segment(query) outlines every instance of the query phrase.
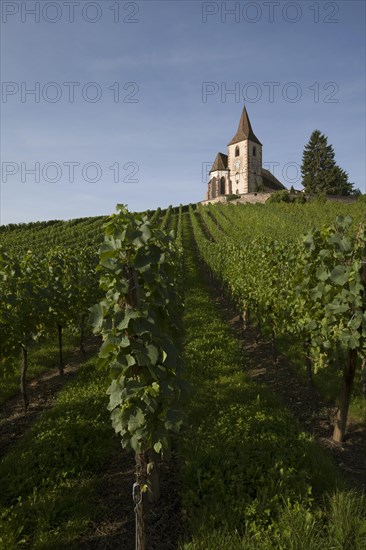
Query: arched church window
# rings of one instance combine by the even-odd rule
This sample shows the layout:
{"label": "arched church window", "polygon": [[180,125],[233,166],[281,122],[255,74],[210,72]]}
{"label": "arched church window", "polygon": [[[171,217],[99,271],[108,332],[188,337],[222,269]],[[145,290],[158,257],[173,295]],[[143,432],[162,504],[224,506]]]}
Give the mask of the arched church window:
{"label": "arched church window", "polygon": [[217,190],[216,186],[217,180],[215,176],[211,181],[211,198],[215,198],[217,195]]}
{"label": "arched church window", "polygon": [[253,146],[253,156],[256,156],[256,148],[257,147]]}
{"label": "arched church window", "polygon": [[221,177],[220,184],[220,194],[223,195],[225,194],[225,177]]}
{"label": "arched church window", "polygon": [[235,151],[235,157],[238,157],[240,153],[239,146],[236,146]]}

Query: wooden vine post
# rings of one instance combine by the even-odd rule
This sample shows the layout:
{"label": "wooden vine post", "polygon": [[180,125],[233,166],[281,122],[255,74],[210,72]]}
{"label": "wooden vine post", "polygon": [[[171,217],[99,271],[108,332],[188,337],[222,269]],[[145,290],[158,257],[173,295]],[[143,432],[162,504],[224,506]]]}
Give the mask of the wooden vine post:
{"label": "wooden vine post", "polygon": [[306,372],[307,384],[308,388],[313,388],[313,384],[312,365],[311,355],[310,353],[311,343],[310,338],[307,338],[304,345],[305,362],[306,368]]}
{"label": "wooden vine post", "polygon": [[62,376],[64,373],[63,354],[62,339],[62,326],[61,324],[57,324],[58,335],[59,351],[59,374]]}
{"label": "wooden vine post", "polygon": [[145,488],[147,485],[147,457],[145,452],[135,454],[136,468],[135,472],[136,480],[133,486],[133,499],[135,506],[135,520],[136,524],[135,529],[135,541],[136,550],[147,550],[147,538],[146,515],[146,493]]}
{"label": "wooden vine post", "polygon": [[362,361],[361,368],[361,374],[362,390],[362,394],[364,399],[366,399],[366,357],[364,357]]}
{"label": "wooden vine post", "polygon": [[21,346],[22,356],[22,360],[20,378],[20,392],[22,396],[23,400],[24,411],[26,414],[29,404],[29,400],[27,390],[26,379],[28,364],[28,351],[26,346],[22,344]]}

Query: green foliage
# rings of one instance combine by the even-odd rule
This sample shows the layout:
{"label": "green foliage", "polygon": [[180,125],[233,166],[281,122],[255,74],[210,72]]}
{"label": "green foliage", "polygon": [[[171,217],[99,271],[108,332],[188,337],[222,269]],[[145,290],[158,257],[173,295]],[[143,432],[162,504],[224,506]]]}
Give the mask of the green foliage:
{"label": "green foliage", "polygon": [[313,196],[310,200],[315,203],[325,205],[323,204],[327,203],[327,196],[325,192],[323,191],[321,191]]}
{"label": "green foliage", "polygon": [[334,547],[341,549],[363,549],[366,545],[366,500],[364,495],[361,496],[356,494],[339,493],[332,496],[329,509],[330,521],[328,527],[331,537],[334,542]]}
{"label": "green foliage", "polygon": [[264,188],[263,181],[261,180],[258,182],[257,178],[256,178],[254,190],[255,193],[260,193],[264,192]]}
{"label": "green foliage", "polygon": [[[27,378],[30,380],[49,370],[53,369],[57,366],[58,354],[58,350],[56,342],[56,327],[54,327],[54,332],[50,336],[36,343],[33,347],[30,355]],[[0,373],[0,405],[6,402],[6,400],[15,395],[19,392],[19,383],[18,366],[20,363],[20,354],[14,352],[14,356],[8,358],[2,362]],[[78,337],[70,331],[67,331],[64,336],[64,346],[65,362],[78,343]]]}
{"label": "green foliage", "polygon": [[169,434],[178,432],[182,421],[178,407],[182,387],[181,380],[181,361],[179,351],[181,309],[179,255],[172,236],[167,235],[151,223],[147,217],[131,214],[122,206],[118,206],[118,214],[111,216],[105,226],[105,241],[100,250],[100,285],[105,293],[105,298],[91,309],[91,321],[95,332],[103,334],[103,343],[99,353],[98,366],[108,370],[112,379],[108,392],[110,396],[109,408],[114,429],[121,434],[122,446],[140,452],[153,448],[157,452],[169,452]]}
{"label": "green foliage", "polygon": [[239,195],[233,194],[230,194],[226,195],[226,201],[229,202],[237,199],[241,196]]}
{"label": "green foliage", "polygon": [[306,204],[306,198],[303,193],[295,194],[290,191],[284,190],[274,191],[267,200],[266,203],[270,204],[273,203],[285,203],[302,204]]}
{"label": "green foliage", "polygon": [[[210,303],[189,254],[193,247],[190,242],[186,242],[186,256],[190,273],[187,280],[186,309],[187,336],[185,357],[189,376],[193,386],[197,388],[189,419],[189,429],[184,438],[184,454],[186,458],[184,505],[188,513],[192,535],[181,548],[185,550],[212,549],[222,550],[249,549],[271,550],[275,548],[294,549],[332,550],[336,548],[363,549],[366,542],[366,512],[365,499],[361,496],[338,491],[326,499],[323,509],[319,507],[319,493],[335,488],[335,477],[332,465],[316,445],[299,431],[293,419],[266,390],[247,381],[242,371],[245,361],[236,342],[229,334],[226,326],[219,319],[214,305]],[[215,236],[215,243],[205,237],[196,214],[190,212],[194,233],[201,252],[213,263],[216,257],[216,270],[223,276],[226,271],[224,264],[218,261],[221,249],[218,242],[220,232],[211,220]],[[339,219],[336,227],[327,229],[331,244],[340,253],[333,235],[341,233],[341,248],[347,248],[343,235],[350,230],[349,220]],[[233,252],[229,239],[221,232],[227,261]],[[342,271],[336,270],[332,274],[335,286],[343,286]],[[257,240],[251,268],[263,256]],[[281,249],[277,267],[284,265],[285,247]],[[274,261],[268,250],[264,256],[267,262],[271,258],[270,273]],[[230,267],[231,272],[240,259],[237,255]],[[244,278],[238,282],[240,287],[250,272],[246,271]],[[202,210],[201,215],[208,219],[207,210]],[[205,325],[204,335],[197,330]],[[282,276],[286,279],[294,267]],[[262,271],[264,266],[260,264],[257,272]],[[232,288],[239,290],[232,280]],[[276,268],[272,275],[278,278]],[[260,283],[258,292],[264,291]],[[242,263],[236,273],[244,268]]]}
{"label": "green foliage", "polygon": [[19,358],[20,348],[26,350],[44,337],[56,336],[55,327],[58,325],[76,330],[86,315],[90,306],[95,302],[98,296],[98,282],[95,270],[96,264],[96,254],[90,247],[79,250],[77,254],[72,251],[52,247],[46,255],[29,251],[25,254],[9,253],[0,247],[0,330],[1,334],[0,347],[0,374],[13,377],[16,367],[15,358]]}
{"label": "green foliage", "polygon": [[15,254],[22,255],[31,250],[38,255],[45,256],[52,249],[56,247],[62,247],[66,250],[71,250],[76,254],[82,249],[89,247],[96,249],[103,239],[102,226],[106,218],[102,216],[91,218],[83,218],[67,221],[40,222],[25,224],[12,224],[0,227],[0,246],[7,250],[9,254]]}
{"label": "green foliage", "polygon": [[[366,256],[365,251],[366,236],[364,223],[353,224],[350,216],[339,216],[335,224],[327,226],[320,230],[311,230],[305,239],[291,239],[292,226],[288,225],[280,239],[272,235],[276,228],[269,226],[272,232],[267,235],[263,228],[267,215],[267,206],[253,209],[256,216],[255,225],[248,226],[248,218],[252,209],[246,207],[242,222],[236,231],[231,217],[219,216],[217,224],[214,217],[219,209],[215,206],[207,211],[201,207],[195,215],[191,210],[191,217],[196,240],[201,256],[219,281],[235,301],[240,310],[251,310],[262,324],[271,326],[272,336],[291,334],[305,345],[316,368],[324,367],[337,358],[337,367],[343,371],[349,350],[356,350],[361,358],[365,353],[366,332],[365,301],[366,297],[361,277],[362,258]],[[203,229],[200,219],[205,222],[209,235]],[[248,232],[245,239],[238,237],[245,235],[246,227]]]}
{"label": "green foliage", "polygon": [[166,231],[168,227],[173,213],[173,208],[171,204],[166,210],[160,227],[162,231]]}
{"label": "green foliage", "polygon": [[0,464],[0,547],[10,550],[23,547],[42,548],[51,548],[55,547],[76,548],[73,544],[75,536],[83,531],[91,520],[97,517],[98,509],[93,498],[93,492],[102,466],[110,455],[114,442],[113,432],[109,426],[106,408],[107,401],[104,375],[96,373],[94,361],[90,360],[78,373],[77,379],[66,385],[59,395],[54,407],[33,424],[30,430],[20,442],[6,455]]}
{"label": "green foliage", "polygon": [[266,202],[271,203],[285,202],[287,203],[291,202],[292,198],[288,190],[280,190],[276,191],[270,195]]}
{"label": "green foliage", "polygon": [[318,130],[314,130],[307,145],[304,147],[302,166],[301,168],[303,179],[302,183],[307,193],[322,193],[338,195],[350,195],[352,191],[352,185],[348,180],[348,174],[335,163],[333,146],[327,144],[327,137]]}
{"label": "green foliage", "polygon": [[192,541],[181,546],[180,550],[254,550],[273,550],[274,548],[284,550],[364,550],[366,543],[366,505],[364,496],[345,492],[338,492],[326,498],[324,511],[318,510],[310,511],[300,504],[294,506],[288,503],[284,505],[278,520],[271,530],[259,531],[254,534],[246,534],[242,535],[227,528],[210,530],[203,526],[199,533],[194,535]]}
{"label": "green foliage", "polygon": [[[292,521],[296,517],[299,537],[316,533],[318,513],[315,509],[314,497],[335,487],[336,477],[333,465],[310,437],[301,432],[296,421],[279,400],[265,388],[248,380],[244,373],[246,360],[241,351],[239,343],[221,318],[215,304],[210,298],[193,254],[194,247],[187,228],[185,243],[186,268],[185,323],[186,330],[185,355],[188,376],[195,393],[191,401],[186,430],[183,435],[184,485],[184,509],[188,512],[189,528],[193,541],[184,545],[185,549],[206,548],[228,549],[246,547],[241,545],[244,539],[251,549],[268,535],[267,548],[280,548],[274,541],[283,543],[283,548],[297,548],[287,544],[294,539],[289,531],[290,519],[278,527],[288,508],[293,510]],[[196,238],[200,238],[198,221],[192,211],[191,218]]]}
{"label": "green foliage", "polygon": [[307,202],[306,197],[304,193],[302,193],[295,195],[295,197],[293,199],[293,203],[298,204],[305,204]]}
{"label": "green foliage", "polygon": [[2,360],[12,355],[15,349],[19,349],[20,345],[27,347],[41,336],[43,331],[42,318],[46,311],[46,306],[43,300],[45,292],[42,282],[45,263],[30,251],[19,258],[8,255],[4,250],[0,248],[0,298],[1,302],[0,323],[2,336],[1,341],[0,356]]}
{"label": "green foliage", "polygon": [[98,280],[96,272],[97,256],[94,250],[87,248],[81,249],[78,253],[60,248],[54,248],[46,255],[46,266],[44,286],[45,290],[44,299],[48,308],[48,319],[53,331],[52,322],[56,325],[78,327],[82,317],[86,315],[90,306],[99,298],[98,285]]}
{"label": "green foliage", "polygon": [[351,232],[352,217],[338,217],[335,226],[311,232],[304,239],[304,245],[299,256],[298,269],[295,279],[296,291],[297,296],[294,301],[295,318],[297,325],[309,335],[312,349],[315,366],[321,365],[324,358],[333,358],[342,351],[345,355],[348,350],[357,349],[361,356],[365,353],[366,327],[365,294],[361,271],[366,241],[365,225],[360,223],[357,233]]}

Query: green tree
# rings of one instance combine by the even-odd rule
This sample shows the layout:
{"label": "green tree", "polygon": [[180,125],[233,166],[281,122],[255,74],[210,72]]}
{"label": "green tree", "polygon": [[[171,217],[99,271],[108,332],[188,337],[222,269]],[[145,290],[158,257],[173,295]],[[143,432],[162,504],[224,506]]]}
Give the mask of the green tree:
{"label": "green tree", "polygon": [[352,185],[348,180],[348,174],[335,163],[333,146],[327,144],[327,137],[318,130],[314,130],[307,145],[305,146],[303,154],[303,160],[301,169],[303,179],[302,183],[307,193],[321,193],[341,195],[350,195],[352,191]]}

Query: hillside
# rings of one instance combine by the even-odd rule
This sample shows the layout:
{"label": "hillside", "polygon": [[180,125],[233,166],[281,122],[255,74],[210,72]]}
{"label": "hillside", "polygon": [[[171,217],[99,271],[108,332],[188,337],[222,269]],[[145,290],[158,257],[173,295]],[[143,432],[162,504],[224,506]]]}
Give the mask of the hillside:
{"label": "hillside", "polygon": [[[364,204],[314,203],[304,204],[217,205],[160,209],[144,216],[121,213],[113,217],[47,222],[2,228],[0,268],[1,330],[0,366],[1,386],[0,442],[4,441],[0,472],[0,546],[7,548],[134,548],[134,518],[131,492],[134,481],[134,446],[152,436],[165,452],[158,460],[161,479],[160,503],[149,506],[146,517],[149,549],[214,550],[287,548],[332,550],[336,548],[364,549],[366,542],[366,503],[362,493],[366,486],[366,408],[362,371],[365,343],[365,298],[361,269],[366,240]],[[356,363],[348,417],[339,417],[341,389],[351,356]],[[125,427],[122,439],[111,427],[110,414]],[[17,381],[22,373],[23,399],[17,397]],[[337,428],[347,434],[335,444]],[[88,310],[97,302],[103,304],[94,309],[88,324]],[[30,369],[24,372],[24,348]],[[107,386],[111,399],[108,412]]]}

